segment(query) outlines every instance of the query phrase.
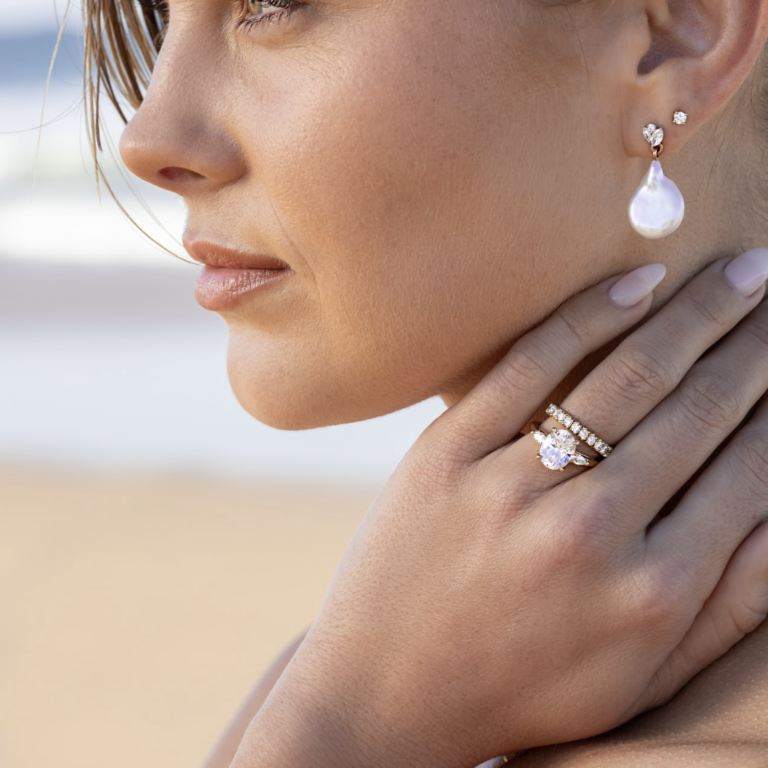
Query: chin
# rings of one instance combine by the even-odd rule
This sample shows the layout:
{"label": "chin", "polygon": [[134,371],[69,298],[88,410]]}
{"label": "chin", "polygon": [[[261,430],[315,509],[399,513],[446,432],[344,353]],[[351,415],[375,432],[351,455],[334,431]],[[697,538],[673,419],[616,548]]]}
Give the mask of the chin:
{"label": "chin", "polygon": [[245,411],[261,423],[279,430],[304,430],[339,423],[339,419],[322,404],[320,395],[309,382],[286,374],[285,370],[277,371],[245,365],[238,361],[233,361],[230,355],[228,359],[228,374],[230,386],[238,402]]}
{"label": "chin", "polygon": [[330,425],[324,421],[319,421],[309,412],[283,409],[273,407],[269,404],[262,402],[246,393],[233,387],[233,391],[237,400],[247,413],[258,421],[272,428],[285,431],[294,431],[307,430]]}
{"label": "chin", "polygon": [[265,425],[287,431],[304,430],[361,420],[380,415],[381,411],[371,409],[371,400],[362,408],[355,401],[354,393],[347,394],[347,388],[340,381],[340,377],[320,368],[314,358],[299,354],[299,350],[283,350],[283,354],[268,354],[266,349],[237,344],[231,336],[227,356],[227,370],[230,386],[238,402],[246,412]]}
{"label": "chin", "polygon": [[252,345],[231,335],[227,353],[227,370],[230,386],[238,402],[246,412],[265,425],[281,430],[296,431],[366,420],[399,410],[428,398],[435,393],[407,386],[402,380],[394,382],[375,376],[359,377],[353,370],[340,370],[324,364],[317,354],[291,347],[278,350]]}

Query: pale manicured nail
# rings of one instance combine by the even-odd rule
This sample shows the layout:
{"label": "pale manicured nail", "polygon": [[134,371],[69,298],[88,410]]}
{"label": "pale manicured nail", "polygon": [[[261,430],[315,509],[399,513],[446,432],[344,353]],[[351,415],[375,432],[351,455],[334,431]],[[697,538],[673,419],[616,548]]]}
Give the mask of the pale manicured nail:
{"label": "pale manicured nail", "polygon": [[636,304],[649,295],[665,276],[666,268],[663,264],[655,263],[643,266],[628,273],[616,282],[609,291],[609,296],[613,303],[622,308],[628,308]]}
{"label": "pale manicured nail", "polygon": [[725,266],[723,274],[731,285],[744,296],[749,296],[761,287],[768,276],[768,249],[762,248],[755,248],[746,251],[736,257]]}

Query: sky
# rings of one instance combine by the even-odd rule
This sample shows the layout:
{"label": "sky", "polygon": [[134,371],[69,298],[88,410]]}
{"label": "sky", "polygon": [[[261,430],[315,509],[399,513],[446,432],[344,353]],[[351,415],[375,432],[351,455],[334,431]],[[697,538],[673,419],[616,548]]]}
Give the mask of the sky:
{"label": "sky", "polygon": [[[57,13],[60,19],[66,8],[67,0],[41,0],[35,3],[28,0],[0,0],[0,34],[3,35],[49,29],[57,27]],[[79,14],[80,3],[76,0],[71,13],[74,17]]]}

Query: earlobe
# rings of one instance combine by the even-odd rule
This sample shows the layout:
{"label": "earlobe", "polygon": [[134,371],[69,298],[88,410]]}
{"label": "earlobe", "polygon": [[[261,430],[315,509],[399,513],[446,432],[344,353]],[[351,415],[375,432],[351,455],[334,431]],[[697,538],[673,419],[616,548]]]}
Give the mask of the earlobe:
{"label": "earlobe", "polygon": [[[682,223],[685,207],[683,197],[674,181],[665,176],[658,158],[666,145],[665,157],[681,148],[695,129],[724,108],[748,78],[763,78],[763,73],[758,65],[768,31],[768,0],[669,0],[652,0],[645,14],[652,42],[638,63],[637,71],[627,89],[626,97],[633,99],[624,111],[625,144],[630,155],[647,154],[650,143],[653,158],[647,173],[631,197],[628,208],[629,221],[637,233],[649,239],[663,238],[675,232]],[[689,109],[693,120],[687,120]]]}

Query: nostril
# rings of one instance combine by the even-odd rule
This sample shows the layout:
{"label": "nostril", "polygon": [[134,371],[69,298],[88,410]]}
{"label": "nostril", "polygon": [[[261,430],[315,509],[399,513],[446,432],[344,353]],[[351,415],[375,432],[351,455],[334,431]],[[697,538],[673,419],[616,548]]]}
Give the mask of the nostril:
{"label": "nostril", "polygon": [[177,182],[188,179],[204,178],[203,175],[188,169],[179,167],[165,167],[157,171],[159,175],[169,181],[173,182]]}

